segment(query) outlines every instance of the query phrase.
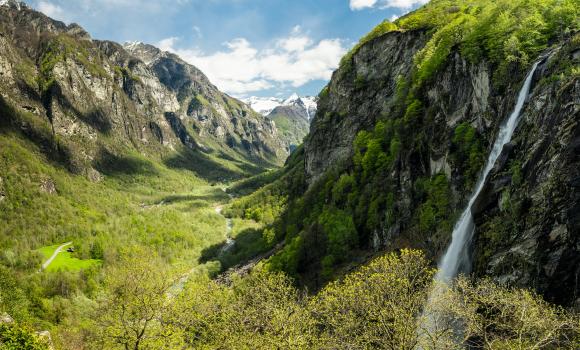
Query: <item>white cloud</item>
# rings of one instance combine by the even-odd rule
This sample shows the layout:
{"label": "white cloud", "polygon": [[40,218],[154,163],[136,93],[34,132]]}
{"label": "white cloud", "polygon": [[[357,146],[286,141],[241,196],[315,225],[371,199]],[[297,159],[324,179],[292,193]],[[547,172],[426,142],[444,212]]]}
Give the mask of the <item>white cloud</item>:
{"label": "white cloud", "polygon": [[52,18],[63,21],[67,21],[68,17],[64,10],[59,6],[51,3],[47,1],[39,1],[37,4],[37,8],[39,11]]}
{"label": "white cloud", "polygon": [[171,37],[163,40],[157,44],[162,49],[176,53],[188,62],[196,66],[203,71],[217,87],[228,93],[238,95],[278,87],[286,86],[299,87],[313,80],[330,80],[333,71],[346,51],[342,41],[338,39],[327,39],[316,42],[302,33],[299,27],[295,27],[289,36],[276,40],[272,47],[260,50],[256,48],[245,38],[234,39],[224,44],[225,49],[214,53],[208,54],[196,49],[181,49],[176,47],[177,38]]}
{"label": "white cloud", "polygon": [[157,43],[157,47],[164,51],[172,51],[173,48],[176,43],[177,43],[178,39],[177,37],[170,37],[165,39],[164,39]]}
{"label": "white cloud", "polygon": [[413,8],[414,6],[426,4],[430,0],[349,0],[350,8],[353,10],[361,10],[367,8],[373,8],[375,7],[383,9],[384,8],[396,8],[406,10]]}
{"label": "white cloud", "polygon": [[360,10],[366,8],[370,8],[376,5],[377,1],[378,0],[350,0],[350,8],[353,10]]}
{"label": "white cloud", "polygon": [[75,0],[74,2],[69,0],[34,0],[30,2],[34,8],[50,17],[67,22],[72,20],[77,19],[83,15],[89,14],[93,16],[113,11],[126,11],[130,10],[148,14],[161,13],[170,9],[176,9],[190,2],[192,0],[158,0],[154,1],[148,0]]}

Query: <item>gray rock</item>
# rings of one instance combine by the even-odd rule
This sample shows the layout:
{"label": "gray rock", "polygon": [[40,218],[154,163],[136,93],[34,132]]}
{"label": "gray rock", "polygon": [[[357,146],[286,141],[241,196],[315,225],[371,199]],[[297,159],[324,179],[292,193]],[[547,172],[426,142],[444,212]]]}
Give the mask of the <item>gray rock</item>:
{"label": "gray rock", "polygon": [[[27,7],[19,6],[12,0],[0,7],[0,92],[5,102],[18,110],[36,114],[35,124],[16,122],[35,142],[40,143],[36,129],[50,130],[49,138],[61,140],[61,147],[46,147],[47,139],[41,147],[51,158],[60,160],[74,173],[96,175],[89,169],[97,167],[104,153],[112,153],[119,157],[124,150],[131,149],[146,156],[168,159],[180,157],[179,152],[190,145],[181,143],[183,139],[166,118],[166,113],[172,113],[184,126],[192,143],[213,145],[211,149],[199,147],[195,151],[213,153],[227,157],[263,164],[282,164],[289,153],[279,138],[274,124],[239,101],[226,95],[213,86],[201,71],[176,56],[149,45],[139,44],[125,47],[113,42],[92,40],[86,31],[76,24],[65,25]],[[46,74],[55,82],[41,91],[37,82],[44,79],[37,64],[46,55],[48,50],[75,51],[79,55],[63,55]],[[207,119],[206,123],[200,123],[197,118],[202,115]]]}
{"label": "gray rock", "polygon": [[46,193],[51,194],[55,194],[57,191],[56,186],[53,180],[51,179],[44,179],[43,181],[42,179],[40,186],[40,190]]}
{"label": "gray rock", "polygon": [[[554,81],[556,69],[570,60],[579,65],[578,51],[571,42],[563,42],[561,48],[550,52],[549,57],[538,67],[530,95],[512,142],[504,149],[473,209],[476,229],[473,245],[474,273],[478,276],[489,275],[504,283],[534,288],[552,302],[570,305],[577,301],[580,291],[580,213],[580,82],[577,77],[565,76],[563,81]],[[450,205],[456,213],[463,209],[471,188],[464,188],[464,175],[449,158],[455,128],[460,124],[468,124],[478,129],[484,149],[491,146],[501,123],[511,113],[527,67],[514,68],[511,81],[499,90],[490,78],[495,66],[484,60],[474,63],[467,61],[457,52],[452,52],[446,62],[419,91],[425,110],[423,123],[430,127],[422,133],[423,149],[417,150],[408,142],[388,175],[388,180],[393,186],[397,216],[368,233],[367,249],[395,249],[402,240],[406,246],[423,249],[436,261],[448,244],[451,232],[440,229],[426,238],[416,231],[417,210],[420,206],[413,186],[415,181],[441,173],[446,174],[451,186]],[[349,172],[352,166],[353,141],[360,130],[371,130],[379,118],[386,119],[402,115],[394,106],[396,79],[409,76],[415,53],[425,45],[428,33],[409,31],[388,33],[365,43],[353,57],[352,62],[336,71],[327,89],[321,96],[318,112],[305,143],[305,175],[310,186],[331,168]]]}
{"label": "gray rock", "polygon": [[0,324],[13,323],[14,321],[11,316],[6,313],[2,313],[4,314],[0,314]]}

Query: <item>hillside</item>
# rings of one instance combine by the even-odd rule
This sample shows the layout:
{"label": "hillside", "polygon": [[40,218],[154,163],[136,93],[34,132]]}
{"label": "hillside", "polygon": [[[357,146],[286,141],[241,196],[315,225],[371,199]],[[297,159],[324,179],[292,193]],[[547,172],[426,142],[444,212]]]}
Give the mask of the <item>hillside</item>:
{"label": "hillside", "polygon": [[577,8],[569,1],[556,6],[550,1],[533,2],[432,1],[423,8],[391,23],[385,21],[365,37],[344,58],[329,84],[320,94],[319,109],[305,142],[301,160],[294,163],[295,171],[303,174],[288,181],[279,180],[252,195],[233,204],[232,214],[243,216],[252,211],[283,205],[280,218],[272,224],[276,237],[286,242],[285,248],[268,261],[271,266],[289,273],[315,288],[356,262],[364,261],[376,253],[412,247],[426,251],[436,262],[448,246],[454,225],[476,183],[502,123],[512,111],[524,79],[535,61],[539,64],[513,140],[507,145],[490,175],[474,211],[476,225],[473,242],[465,249],[472,254],[473,272],[478,276],[489,276],[514,285],[534,288],[552,301],[565,304],[575,303],[580,290],[574,279],[580,268],[576,243],[578,239],[578,137],[578,77],[579,49]]}
{"label": "hillside", "polygon": [[242,103],[218,91],[200,71],[175,56],[146,45],[135,45],[125,48],[113,42],[95,41],[77,24],[65,25],[14,1],[9,1],[0,8],[2,12],[0,25],[2,52],[2,104],[14,108],[30,120],[9,120],[10,116],[4,116],[3,121],[18,129],[23,122],[27,124],[26,133],[33,142],[58,143],[58,152],[49,152],[51,157],[59,157],[72,172],[94,177],[108,171],[103,167],[113,157],[123,157],[129,150],[160,160],[173,167],[185,167],[203,176],[209,167],[223,168],[222,177],[234,177],[259,171],[256,167],[281,164],[287,153],[278,139],[274,124],[253,111]]}
{"label": "hillside", "polygon": [[304,137],[308,134],[309,128],[309,123],[308,116],[301,112],[303,111],[293,106],[278,106],[267,117],[273,120],[283,139],[289,146],[289,148],[292,152],[298,146],[302,144]]}
{"label": "hillside", "polygon": [[[201,71],[176,55],[140,42],[119,43],[92,39],[81,26],[56,21],[14,0],[0,0],[0,348],[33,350],[64,349],[311,349],[315,350],[420,349],[577,349],[580,342],[580,25],[577,0],[434,0],[392,22],[385,20],[353,46],[318,97],[305,102],[296,95],[287,100],[252,98],[251,103],[268,107],[268,117],[218,90]],[[297,25],[288,41],[272,41],[262,54],[247,41],[239,40],[245,59],[275,52],[311,56],[313,42]],[[374,15],[388,2],[373,2],[367,11]],[[240,18],[218,10],[219,19]],[[354,17],[353,1],[342,9]],[[203,58],[223,59],[227,50]]]}
{"label": "hillside", "polygon": [[[258,174],[283,163],[287,153],[274,124],[239,101],[219,91],[204,74],[178,57],[142,43],[126,47],[113,42],[94,40],[77,24],[66,25],[33,10],[23,3],[10,0],[0,3],[0,316],[6,313],[24,325],[25,332],[0,323],[0,347],[4,347],[7,333],[25,342],[31,330],[50,330],[57,348],[70,347],[81,338],[78,321],[80,313],[91,313],[109,270],[120,267],[123,255],[141,256],[185,280],[192,275],[219,272],[220,266],[198,263],[202,250],[226,240],[226,219],[214,209],[230,200],[221,187],[230,181]],[[59,253],[57,247],[72,242]]]}

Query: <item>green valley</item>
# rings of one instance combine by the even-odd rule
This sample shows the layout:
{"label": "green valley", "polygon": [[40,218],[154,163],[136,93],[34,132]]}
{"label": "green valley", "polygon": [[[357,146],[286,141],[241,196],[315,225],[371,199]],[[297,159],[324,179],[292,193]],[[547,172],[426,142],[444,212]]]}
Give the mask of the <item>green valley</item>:
{"label": "green valley", "polygon": [[[396,7],[401,13],[381,22],[347,51],[345,39],[311,40],[309,30],[295,24],[288,39],[269,39],[267,49],[257,49],[241,35],[213,54],[185,47],[183,37],[169,37],[154,45],[93,39],[79,24],[59,22],[34,9],[59,16],[71,4],[0,0],[0,349],[217,349],[350,349],[579,349],[580,341],[580,7],[577,0],[521,0],[343,1],[348,16],[377,15]],[[271,108],[266,117],[229,93],[245,98],[250,93],[306,86],[327,76],[318,97],[288,99],[257,97],[247,99]],[[173,24],[179,9],[200,5],[197,16],[209,16],[214,3],[203,5],[187,1],[169,5],[163,2],[135,10],[125,3],[113,4],[135,16],[166,11]],[[324,65],[332,52],[338,52],[333,73]],[[331,18],[330,5],[317,2],[314,6]],[[237,2],[227,16],[247,15]],[[197,41],[210,34],[194,26]],[[225,74],[243,71],[237,80]],[[110,25],[97,10],[94,17]],[[223,31],[232,30],[224,18]],[[194,64],[208,70],[208,77]]]}

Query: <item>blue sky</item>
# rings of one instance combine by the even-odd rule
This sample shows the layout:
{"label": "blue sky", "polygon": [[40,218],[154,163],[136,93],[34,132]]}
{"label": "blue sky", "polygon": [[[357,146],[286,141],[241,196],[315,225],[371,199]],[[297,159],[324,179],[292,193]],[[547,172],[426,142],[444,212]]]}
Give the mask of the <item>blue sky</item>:
{"label": "blue sky", "polygon": [[26,0],[30,5],[50,16],[68,23],[75,22],[84,27],[94,38],[113,40],[118,42],[139,41],[155,45],[178,54],[187,61],[199,67],[222,90],[237,97],[258,96],[287,96],[294,92],[304,95],[316,95],[327,82],[342,56],[356,41],[384,19],[392,19],[423,4],[427,0],[154,0]]}

